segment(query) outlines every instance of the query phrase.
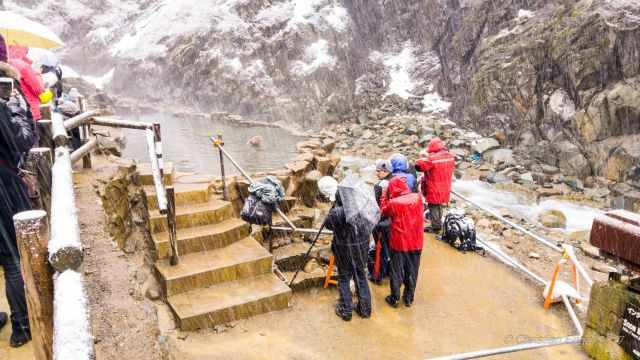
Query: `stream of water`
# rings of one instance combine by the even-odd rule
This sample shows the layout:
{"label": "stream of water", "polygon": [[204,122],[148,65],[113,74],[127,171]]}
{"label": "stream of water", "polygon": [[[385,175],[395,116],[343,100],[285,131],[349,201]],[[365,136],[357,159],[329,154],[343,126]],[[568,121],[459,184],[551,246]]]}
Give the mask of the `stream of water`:
{"label": "stream of water", "polygon": [[[453,185],[454,190],[483,206],[499,212],[504,209],[509,213],[533,223],[537,223],[538,216],[548,210],[559,210],[566,216],[567,220],[565,231],[570,232],[591,229],[594,217],[602,213],[602,211],[591,207],[569,201],[550,199],[539,202],[533,201],[515,192],[497,189],[490,184],[480,181],[456,180]],[[344,172],[350,171],[357,174],[365,180],[372,183],[376,181],[374,161],[365,158],[350,156],[344,156],[340,166]]]}
{"label": "stream of water", "polygon": [[[193,172],[219,175],[220,171],[219,153],[209,139],[216,134],[222,134],[225,142],[225,148],[245,170],[251,173],[280,169],[296,155],[295,144],[302,139],[290,133],[284,129],[277,127],[241,127],[218,123],[210,119],[199,117],[184,118],[162,113],[141,115],[137,120],[147,122],[160,122],[163,136],[163,149],[165,161],[173,162],[176,169],[183,172]],[[148,162],[148,154],[143,132],[136,130],[125,130],[126,145],[122,157],[135,159],[141,162]],[[258,147],[249,146],[246,141],[259,134],[263,139],[262,145]],[[225,161],[225,169],[228,174],[237,174],[236,170],[229,161]]]}

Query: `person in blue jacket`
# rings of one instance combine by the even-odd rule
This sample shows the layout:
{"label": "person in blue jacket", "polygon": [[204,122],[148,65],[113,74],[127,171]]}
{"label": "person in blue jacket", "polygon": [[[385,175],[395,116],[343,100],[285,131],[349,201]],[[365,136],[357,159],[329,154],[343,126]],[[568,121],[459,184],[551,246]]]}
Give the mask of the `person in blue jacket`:
{"label": "person in blue jacket", "polygon": [[390,160],[392,167],[392,177],[397,177],[397,176],[405,178],[407,184],[412,192],[417,192],[417,179],[416,175],[411,172],[407,157],[401,154],[397,153],[391,156]]}

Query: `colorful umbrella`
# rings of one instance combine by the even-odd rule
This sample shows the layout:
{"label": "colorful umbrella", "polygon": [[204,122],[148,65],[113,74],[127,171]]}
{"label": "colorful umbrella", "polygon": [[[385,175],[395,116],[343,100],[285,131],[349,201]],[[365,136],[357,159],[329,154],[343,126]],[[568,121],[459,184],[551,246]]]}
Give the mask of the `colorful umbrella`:
{"label": "colorful umbrella", "polygon": [[15,13],[8,11],[0,11],[0,33],[4,38],[8,45],[16,45],[26,47],[34,47],[46,49],[50,49],[60,47],[64,45],[61,39],[53,32],[43,25],[28,19]]}

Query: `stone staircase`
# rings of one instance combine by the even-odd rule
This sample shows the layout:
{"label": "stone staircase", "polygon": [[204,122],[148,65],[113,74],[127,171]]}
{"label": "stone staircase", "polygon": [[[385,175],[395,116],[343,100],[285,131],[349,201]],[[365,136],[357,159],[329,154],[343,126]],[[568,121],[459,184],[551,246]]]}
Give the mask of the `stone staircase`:
{"label": "stone staircase", "polygon": [[142,182],[145,186],[150,214],[150,226],[158,259],[155,266],[160,281],[165,293],[167,302],[174,313],[181,330],[186,331],[209,327],[288,307],[292,289],[273,274],[273,256],[251,236],[249,225],[237,217],[230,202],[224,201],[210,195],[209,182],[201,176],[175,178],[171,164],[166,164],[164,183],[174,185],[176,201],[177,242],[181,261],[176,267],[169,264],[170,249],[166,218],[158,210],[150,167],[143,164],[139,168]]}

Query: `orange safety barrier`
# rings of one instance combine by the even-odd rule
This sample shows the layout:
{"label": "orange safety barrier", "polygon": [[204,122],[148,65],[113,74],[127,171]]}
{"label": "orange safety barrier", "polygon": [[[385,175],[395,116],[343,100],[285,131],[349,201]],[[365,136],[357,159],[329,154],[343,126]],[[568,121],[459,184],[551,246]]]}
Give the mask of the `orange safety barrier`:
{"label": "orange safety barrier", "polygon": [[327,270],[325,280],[323,287],[323,288],[327,289],[329,285],[337,285],[337,281],[332,279],[334,264],[335,266],[335,256],[331,256],[329,260],[329,264]]}
{"label": "orange safety barrier", "polygon": [[[551,280],[550,284],[549,289],[545,296],[544,309],[548,309],[553,301],[553,295],[557,280],[561,270],[562,265],[566,263],[570,260],[569,254],[565,251],[562,257],[558,262],[554,270]],[[573,262],[571,268],[573,281],[576,291],[579,295],[579,280],[576,266]],[[580,303],[579,299],[576,299],[576,303]]]}

